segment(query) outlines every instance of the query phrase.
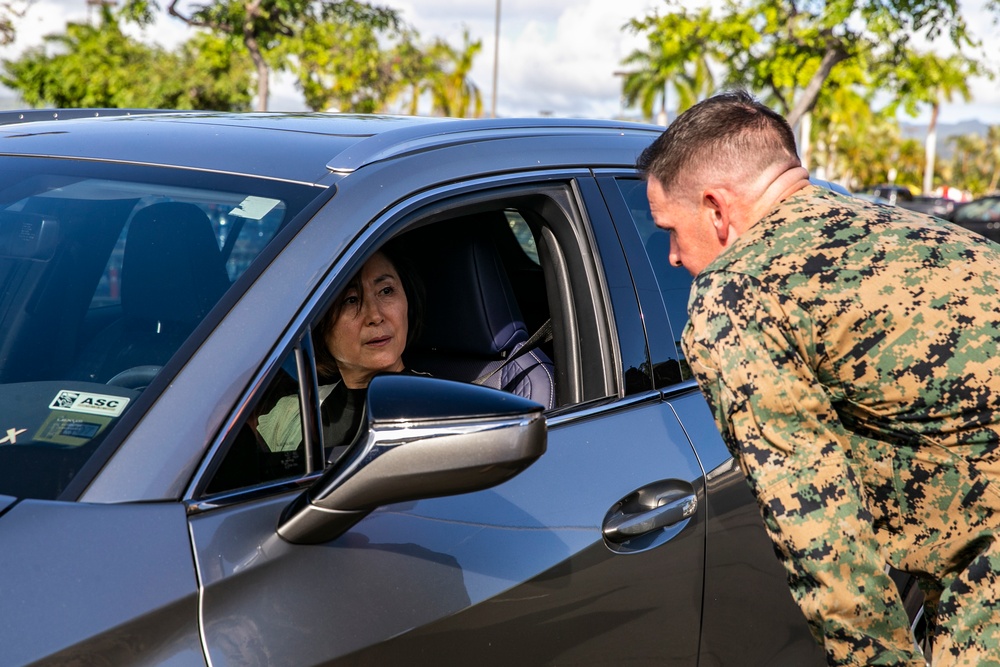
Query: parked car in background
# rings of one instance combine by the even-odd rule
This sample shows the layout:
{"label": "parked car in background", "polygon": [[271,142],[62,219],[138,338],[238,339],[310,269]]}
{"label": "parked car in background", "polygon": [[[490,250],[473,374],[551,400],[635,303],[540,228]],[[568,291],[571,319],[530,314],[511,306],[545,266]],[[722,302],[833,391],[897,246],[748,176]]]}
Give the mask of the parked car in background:
{"label": "parked car in background", "polygon": [[946,197],[923,195],[914,195],[908,187],[899,185],[883,184],[860,191],[855,195],[881,203],[885,203],[935,216],[943,219],[950,220],[956,205],[955,201]]}
{"label": "parked car in background", "polygon": [[854,197],[885,206],[894,206],[894,204],[881,196],[876,195],[866,192],[854,192],[856,193],[851,193]]}
{"label": "parked car in background", "polygon": [[903,205],[903,207],[925,213],[946,220],[951,220],[955,209],[958,204],[953,200],[946,197],[930,196],[915,196],[909,205]]}
{"label": "parked car in background", "polygon": [[[635,159],[663,128],[633,123],[546,119],[457,120],[326,114],[276,114],[60,112],[56,121],[14,113],[0,128],[0,517],[1,665],[106,665],[609,664],[805,666],[825,662],[792,598],[749,491],[687,369],[679,344],[691,277],[668,264],[669,236],[654,225]],[[406,365],[435,376],[385,375],[371,381],[361,437],[341,452],[325,444],[313,329],[362,264],[391,239],[405,250],[427,293],[423,331],[407,348]],[[277,397],[295,396],[300,445],[277,452],[261,441],[258,417]],[[527,343],[540,362],[520,374],[507,363]]]}
{"label": "parked car in background", "polygon": [[914,196],[909,188],[905,186],[889,184],[883,184],[861,190],[859,194],[869,195],[880,198],[887,201],[891,205],[905,206],[904,205],[913,201]]}
{"label": "parked car in background", "polygon": [[964,227],[980,234],[996,242],[1000,242],[1000,195],[989,195],[958,206],[953,214],[952,221]]}

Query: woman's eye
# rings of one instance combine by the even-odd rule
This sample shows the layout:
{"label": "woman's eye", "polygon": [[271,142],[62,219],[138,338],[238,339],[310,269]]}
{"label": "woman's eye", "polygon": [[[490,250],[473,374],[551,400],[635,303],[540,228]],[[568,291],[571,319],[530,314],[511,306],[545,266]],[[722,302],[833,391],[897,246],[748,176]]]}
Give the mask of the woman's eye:
{"label": "woman's eye", "polygon": [[352,295],[350,296],[346,296],[343,300],[343,305],[356,305],[359,301],[357,296]]}

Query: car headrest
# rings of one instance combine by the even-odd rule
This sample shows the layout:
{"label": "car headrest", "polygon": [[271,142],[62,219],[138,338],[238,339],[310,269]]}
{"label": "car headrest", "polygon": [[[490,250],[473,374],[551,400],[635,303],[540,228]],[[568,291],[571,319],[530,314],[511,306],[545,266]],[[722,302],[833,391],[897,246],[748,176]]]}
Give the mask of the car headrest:
{"label": "car headrest", "polygon": [[497,356],[510,350],[529,336],[504,267],[496,250],[487,239],[478,238],[448,239],[427,248],[421,255],[421,276],[424,280],[427,294],[423,331],[418,343],[418,347],[485,356]]}
{"label": "car headrest", "polygon": [[122,310],[125,317],[162,322],[192,322],[202,319],[229,286],[228,274],[208,216],[196,204],[167,202],[154,204],[140,210],[133,216],[127,233],[122,266],[121,285]]}

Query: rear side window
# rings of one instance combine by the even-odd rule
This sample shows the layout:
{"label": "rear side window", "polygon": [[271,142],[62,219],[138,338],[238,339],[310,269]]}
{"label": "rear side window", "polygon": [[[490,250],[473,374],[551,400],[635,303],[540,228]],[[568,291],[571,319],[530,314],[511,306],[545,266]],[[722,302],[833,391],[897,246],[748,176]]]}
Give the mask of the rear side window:
{"label": "rear side window", "polygon": [[623,197],[626,202],[654,272],[662,299],[669,318],[674,340],[680,352],[679,338],[687,321],[687,303],[693,278],[685,269],[671,266],[669,259],[670,242],[669,233],[654,224],[647,197],[645,181],[637,179],[618,179],[617,183]]}
{"label": "rear side window", "polygon": [[134,166],[24,158],[5,158],[0,161],[0,339],[0,494],[42,498],[57,498],[109,432],[229,288],[243,274],[289,218],[316,195],[314,189],[243,178]]}

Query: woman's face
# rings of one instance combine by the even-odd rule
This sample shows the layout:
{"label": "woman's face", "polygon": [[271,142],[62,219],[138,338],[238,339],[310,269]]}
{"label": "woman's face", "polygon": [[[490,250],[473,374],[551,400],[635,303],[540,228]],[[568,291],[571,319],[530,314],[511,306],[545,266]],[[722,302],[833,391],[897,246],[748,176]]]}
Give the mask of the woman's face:
{"label": "woman's face", "polygon": [[385,255],[377,253],[366,262],[353,283],[342,293],[332,309],[333,322],[326,336],[326,344],[337,365],[346,386],[350,388],[365,388],[375,374],[385,371],[399,372],[404,369],[401,356],[405,347],[408,329],[408,302],[399,276],[395,268]]}

